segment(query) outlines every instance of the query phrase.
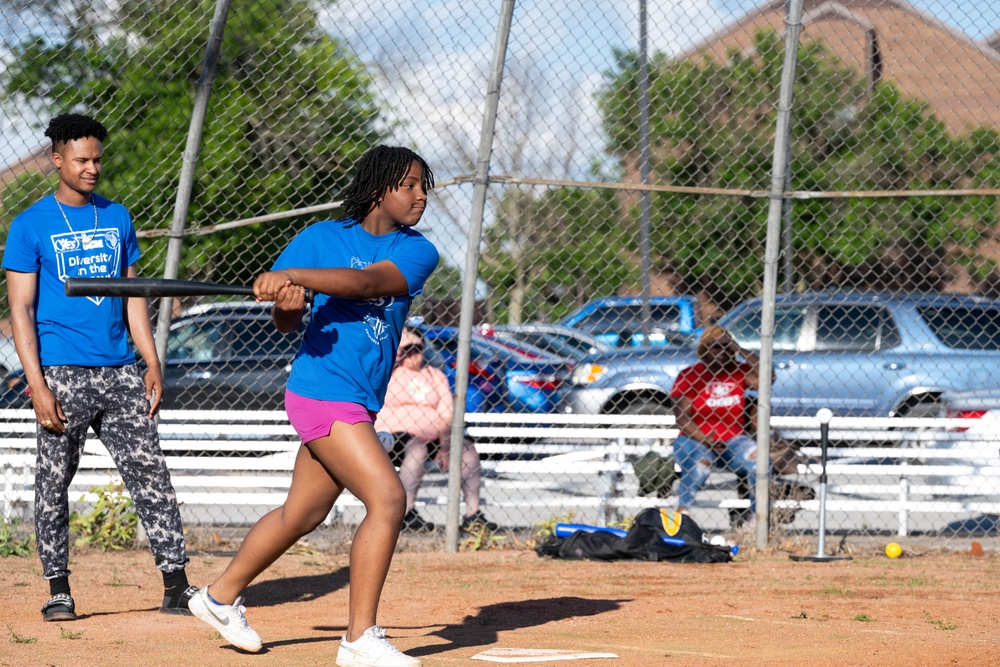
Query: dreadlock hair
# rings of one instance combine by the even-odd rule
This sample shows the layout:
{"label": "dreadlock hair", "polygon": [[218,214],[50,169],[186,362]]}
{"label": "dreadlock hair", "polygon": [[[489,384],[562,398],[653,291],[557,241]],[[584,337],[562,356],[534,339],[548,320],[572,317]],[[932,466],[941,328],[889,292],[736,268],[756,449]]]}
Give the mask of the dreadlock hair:
{"label": "dreadlock hair", "polygon": [[102,124],[91,117],[80,114],[70,113],[53,117],[43,135],[52,140],[54,149],[57,149],[68,142],[87,137],[93,137],[103,142],[109,133]]}
{"label": "dreadlock hair", "polygon": [[380,145],[369,150],[358,160],[356,175],[350,184],[342,191],[343,205],[346,219],[345,226],[352,226],[360,223],[375,207],[385,193],[397,190],[408,173],[413,162],[419,163],[422,169],[422,185],[426,193],[434,187],[434,179],[432,171],[423,158],[408,148]]}

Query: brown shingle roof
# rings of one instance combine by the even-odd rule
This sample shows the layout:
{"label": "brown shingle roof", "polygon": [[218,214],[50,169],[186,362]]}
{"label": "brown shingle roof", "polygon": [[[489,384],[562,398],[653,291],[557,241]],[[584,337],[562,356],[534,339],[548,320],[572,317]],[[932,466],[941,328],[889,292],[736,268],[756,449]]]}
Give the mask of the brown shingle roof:
{"label": "brown shingle roof", "polygon": [[987,47],[992,49],[1000,53],[1000,31],[999,31],[988,37],[983,40],[983,44]]}
{"label": "brown shingle roof", "polygon": [[0,168],[0,190],[12,184],[15,178],[26,171],[39,171],[45,174],[50,174],[54,169],[50,157],[50,145],[43,145],[20,157],[12,163]]}

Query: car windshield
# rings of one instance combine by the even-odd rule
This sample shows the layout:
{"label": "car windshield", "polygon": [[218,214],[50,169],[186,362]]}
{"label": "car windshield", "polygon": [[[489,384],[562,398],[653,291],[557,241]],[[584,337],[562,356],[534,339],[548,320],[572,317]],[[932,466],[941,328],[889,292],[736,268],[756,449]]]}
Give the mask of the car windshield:
{"label": "car windshield", "polygon": [[1000,350],[1000,310],[989,308],[965,307],[924,307],[917,310],[943,344],[954,349],[977,350]]}
{"label": "car windshield", "polygon": [[514,333],[517,338],[548,352],[564,358],[581,359],[591,353],[597,346],[578,338],[551,333],[527,331]]}
{"label": "car windshield", "polygon": [[513,347],[501,344],[476,337],[470,342],[475,349],[484,356],[488,356],[491,353],[510,363],[511,362],[521,364],[536,364],[540,362],[551,362],[553,358],[539,350],[533,356],[520,352],[517,347]]}
{"label": "car windshield", "polygon": [[[618,305],[601,307],[588,314],[573,326],[588,331],[640,330],[642,322],[641,315],[642,305]],[[662,304],[658,305],[650,305],[650,320],[652,325],[661,328],[676,329],[680,324],[681,314],[680,307],[676,305]]]}
{"label": "car windshield", "polygon": [[269,319],[213,319],[193,321],[177,325],[171,332],[166,355],[167,359],[173,361],[183,360],[196,361],[225,358],[248,358],[264,356],[293,357],[297,349],[300,336],[282,334],[276,330]]}

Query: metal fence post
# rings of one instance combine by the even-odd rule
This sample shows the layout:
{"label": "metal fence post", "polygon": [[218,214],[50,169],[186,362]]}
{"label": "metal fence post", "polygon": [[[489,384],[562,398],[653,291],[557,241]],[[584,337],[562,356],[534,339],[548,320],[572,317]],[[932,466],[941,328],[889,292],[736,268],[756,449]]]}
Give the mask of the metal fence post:
{"label": "metal fence post", "polygon": [[[217,0],[205,52],[201,74],[199,80],[187,138],[175,201],[174,214],[170,229],[166,261],[163,278],[177,278],[185,228],[208,106],[220,53],[223,36],[231,0]],[[173,297],[165,297],[160,300],[155,337],[157,354],[162,362],[165,358],[173,306]]]}
{"label": "metal fence post", "polygon": [[756,496],[757,509],[756,546],[761,549],[767,547],[768,535],[770,457],[771,373],[766,372],[772,368],[778,264],[781,240],[781,220],[793,98],[799,34],[801,27],[803,0],[791,0],[787,11],[784,61],[779,94],[778,111],[773,153],[771,185],[767,224],[762,299],[760,364],[762,370],[760,378],[757,435]]}
{"label": "metal fence post", "polygon": [[479,251],[489,178],[490,161],[506,53],[515,1],[505,0],[502,7],[494,48],[476,164],[474,193],[469,227],[466,262],[461,302],[456,370],[454,416],[451,431],[450,470],[448,480],[448,507],[446,525],[446,550],[453,553],[458,550],[458,512],[460,497],[465,410],[469,372],[472,321],[475,315],[475,291],[478,273]]}

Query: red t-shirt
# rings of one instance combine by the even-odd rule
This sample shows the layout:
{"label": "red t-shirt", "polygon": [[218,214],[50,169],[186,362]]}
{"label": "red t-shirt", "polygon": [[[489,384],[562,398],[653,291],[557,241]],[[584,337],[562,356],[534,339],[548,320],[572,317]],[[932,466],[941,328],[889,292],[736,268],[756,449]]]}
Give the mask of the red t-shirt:
{"label": "red t-shirt", "polygon": [[671,398],[688,397],[692,403],[692,420],[705,434],[713,436],[716,440],[728,440],[738,435],[744,434],[746,377],[750,367],[743,362],[732,370],[722,372],[713,376],[702,361],[684,369],[680,373],[671,390]]}

